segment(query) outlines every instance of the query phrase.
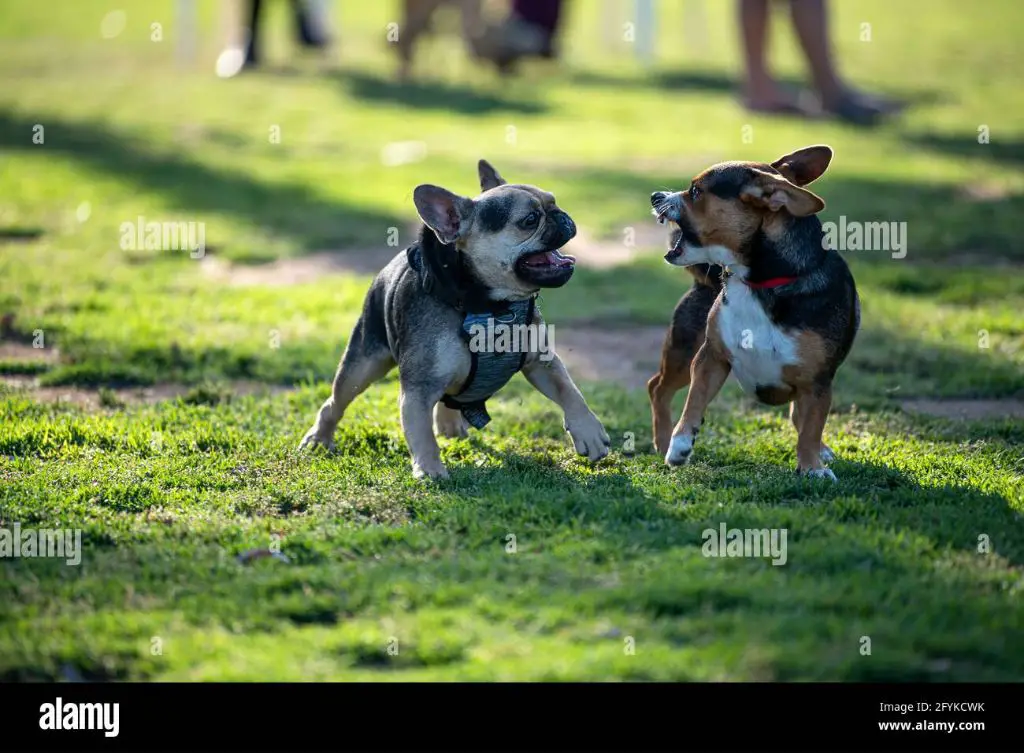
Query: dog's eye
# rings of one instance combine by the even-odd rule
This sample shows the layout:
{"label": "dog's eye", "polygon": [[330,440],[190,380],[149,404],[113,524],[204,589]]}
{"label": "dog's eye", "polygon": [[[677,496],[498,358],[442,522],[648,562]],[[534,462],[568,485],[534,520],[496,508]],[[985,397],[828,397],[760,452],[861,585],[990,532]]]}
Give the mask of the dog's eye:
{"label": "dog's eye", "polygon": [[534,211],[529,214],[520,222],[520,226],[526,229],[528,229],[536,227],[539,221],[540,217],[539,213]]}
{"label": "dog's eye", "polygon": [[695,184],[690,187],[690,195],[691,201],[697,201],[701,194],[701,191]]}

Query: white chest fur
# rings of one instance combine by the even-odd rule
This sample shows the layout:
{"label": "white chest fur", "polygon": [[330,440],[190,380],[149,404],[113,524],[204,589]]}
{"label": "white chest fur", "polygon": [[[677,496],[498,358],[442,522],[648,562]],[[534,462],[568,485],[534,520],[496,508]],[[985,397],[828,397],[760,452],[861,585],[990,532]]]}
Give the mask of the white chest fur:
{"label": "white chest fur", "polygon": [[777,386],[782,384],[782,367],[797,364],[797,344],[794,338],[781,330],[773,323],[751,289],[739,280],[728,282],[724,300],[720,303],[716,318],[719,335],[722,343],[729,354],[732,366],[732,373],[745,390],[752,393],[759,387]]}

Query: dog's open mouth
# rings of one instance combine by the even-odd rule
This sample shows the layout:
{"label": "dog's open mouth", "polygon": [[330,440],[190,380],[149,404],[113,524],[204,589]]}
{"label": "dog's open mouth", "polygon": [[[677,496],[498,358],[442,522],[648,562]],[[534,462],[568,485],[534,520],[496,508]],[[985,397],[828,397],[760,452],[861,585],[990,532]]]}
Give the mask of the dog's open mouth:
{"label": "dog's open mouth", "polygon": [[684,250],[684,243],[683,234],[681,229],[678,229],[673,232],[673,241],[668,252],[664,257],[666,261],[672,262],[676,259],[681,256]]}
{"label": "dog's open mouth", "polygon": [[563,254],[559,248],[546,251],[525,254],[516,261],[515,267],[517,275],[525,280],[544,287],[557,287],[566,283],[574,271],[576,261],[575,257]]}
{"label": "dog's open mouth", "polygon": [[574,266],[576,260],[575,257],[562,254],[559,249],[547,251],[529,254],[521,258],[517,263],[524,266],[533,268],[550,267],[569,267]]}

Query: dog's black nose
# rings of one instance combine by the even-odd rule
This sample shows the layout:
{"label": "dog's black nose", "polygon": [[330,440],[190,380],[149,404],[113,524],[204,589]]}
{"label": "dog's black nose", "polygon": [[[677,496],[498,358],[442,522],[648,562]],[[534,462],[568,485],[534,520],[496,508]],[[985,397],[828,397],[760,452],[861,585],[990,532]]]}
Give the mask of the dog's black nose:
{"label": "dog's black nose", "polygon": [[561,211],[554,214],[553,218],[558,229],[558,233],[561,239],[558,245],[563,245],[573,238],[577,232],[576,225],[569,215]]}
{"label": "dog's black nose", "polygon": [[577,233],[577,228],[574,222],[568,214],[562,213],[560,220],[567,240],[572,239]]}
{"label": "dog's black nose", "polygon": [[664,202],[671,194],[665,191],[658,191],[651,194],[651,203],[652,207],[656,207]]}

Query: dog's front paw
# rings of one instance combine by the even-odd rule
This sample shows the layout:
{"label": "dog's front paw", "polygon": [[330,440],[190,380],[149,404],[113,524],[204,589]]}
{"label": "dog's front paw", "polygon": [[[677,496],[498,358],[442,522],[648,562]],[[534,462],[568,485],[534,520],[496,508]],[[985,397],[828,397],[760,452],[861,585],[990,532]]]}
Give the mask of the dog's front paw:
{"label": "dog's front paw", "polygon": [[610,438],[600,421],[593,413],[588,411],[570,420],[566,420],[565,427],[573,442],[577,454],[587,457],[591,462],[596,462],[609,455],[610,445]]}
{"label": "dog's front paw", "polygon": [[675,467],[687,464],[690,460],[692,456],[694,445],[694,437],[687,433],[672,436],[668,451],[665,456],[665,463],[670,466]]}
{"label": "dog's front paw", "polygon": [[443,464],[439,460],[435,461],[417,461],[413,460],[413,477],[417,479],[448,479],[449,475],[447,470]]}
{"label": "dog's front paw", "polygon": [[828,479],[834,482],[838,481],[836,475],[829,468],[819,468],[815,469],[802,470],[798,470],[799,474],[808,478],[819,479],[819,478]]}
{"label": "dog's front paw", "polygon": [[313,449],[319,446],[329,451],[334,449],[335,445],[332,437],[319,429],[319,427],[314,426],[304,436],[299,445],[299,450]]}

